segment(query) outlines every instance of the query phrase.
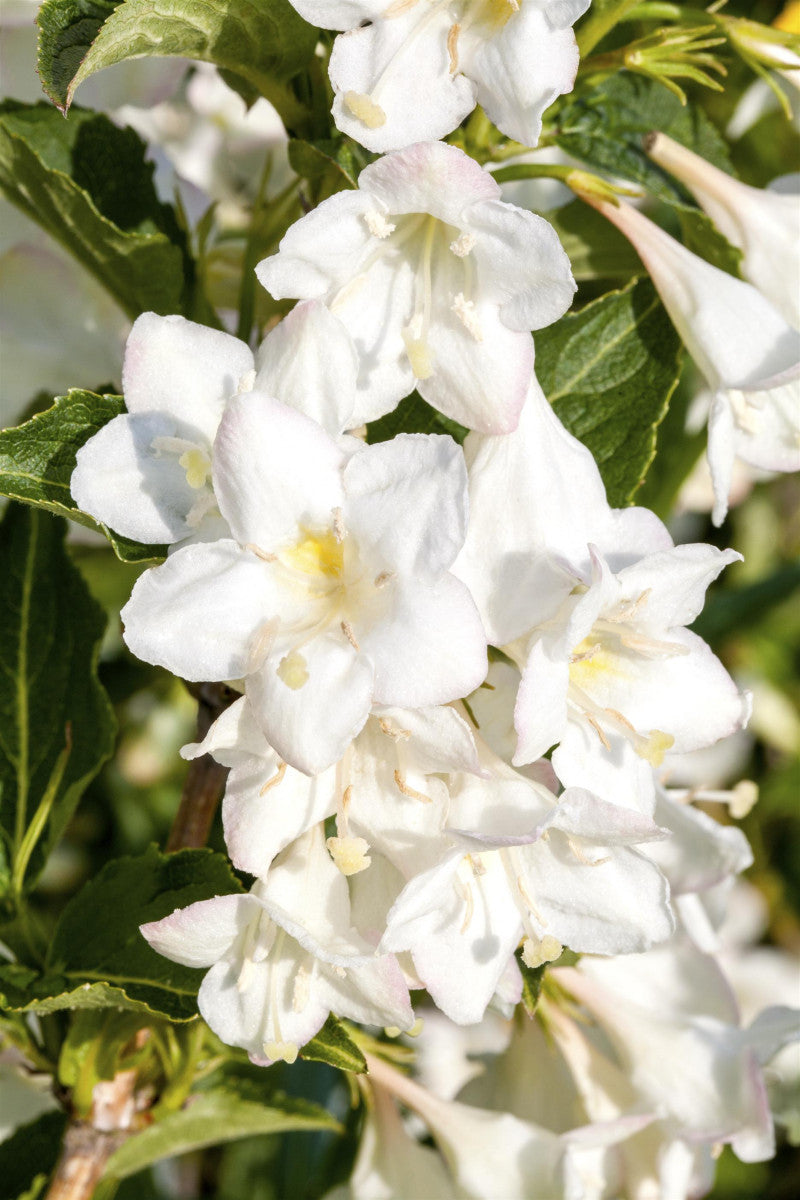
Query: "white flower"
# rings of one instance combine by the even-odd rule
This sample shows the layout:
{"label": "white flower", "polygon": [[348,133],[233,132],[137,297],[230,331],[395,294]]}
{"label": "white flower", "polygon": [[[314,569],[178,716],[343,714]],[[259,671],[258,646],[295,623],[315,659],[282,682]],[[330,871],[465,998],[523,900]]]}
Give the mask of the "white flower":
{"label": "white flower", "polygon": [[275,864],[266,883],[257,882],[250,893],[225,895],[191,904],[158,921],[143,925],[140,930],[157,952],[190,967],[210,967],[199,989],[198,1004],[205,1021],[228,1044],[245,1048],[253,1061],[262,1065],[281,1058],[293,1062],[299,1049],[319,1031],[330,1011],[359,1022],[409,1029],[414,1019],[402,974],[392,957],[375,957],[374,948],[352,927],[347,882],[333,864],[325,848],[321,825],[301,837]]}
{"label": "white flower", "polygon": [[709,418],[708,454],[715,494],[714,522],[720,525],[725,516],[734,460],[737,456],[756,467],[779,471],[800,470],[800,334],[752,284],[739,280],[699,258],[628,204],[590,201],[629,238],[645,264],[671,318],[694,361],[705,376],[714,397]]}
{"label": "white flower", "polygon": [[555,321],[568,308],[575,288],[567,258],[551,226],[541,218],[501,201],[499,187],[488,172],[457,148],[438,143],[420,144],[375,162],[361,172],[358,190],[336,193],[289,229],[276,254],[257,267],[258,278],[274,297],[320,298],[349,330],[361,353],[357,421],[369,421],[390,410],[416,386],[424,399],[460,423],[495,434],[515,427],[533,366],[533,346],[529,332]]}
{"label": "white flower", "polygon": [[466,477],[461,450],[446,436],[402,435],[386,443],[346,451],[310,418],[255,392],[230,400],[214,443],[215,496],[234,538],[180,548],[164,564],[141,575],[123,612],[126,641],[134,653],[191,680],[241,679],[266,738],[285,762],[314,774],[336,761],[365,722],[372,704],[412,707],[448,702],[477,687],[486,671],[485,637],[469,591],[448,570],[463,542],[466,520]]}
{"label": "white flower", "polygon": [[349,31],[334,42],[329,69],[334,91],[333,115],[338,127],[372,151],[383,153],[420,141],[436,141],[454,130],[478,102],[502,132],[525,145],[535,146],[539,138],[542,114],[557,96],[571,90],[578,64],[578,52],[571,26],[586,9],[590,0],[362,0],[356,4],[343,4],[335,0],[292,0],[293,5],[312,25]]}
{"label": "white flower", "polygon": [[662,167],[673,174],[688,188],[728,241],[743,251],[742,273],[782,314],[791,325],[800,328],[800,196],[746,185],[661,133],[657,133],[650,141],[647,148],[649,155]]}
{"label": "white flower", "polygon": [[79,450],[70,486],[78,507],[121,534],[149,544],[216,539],[230,533],[219,511],[211,482],[212,445],[227,401],[238,392],[257,387],[314,418],[334,436],[347,429],[353,406],[356,372],[356,352],[344,328],[321,304],[301,304],[266,337],[255,358],[247,345],[230,335],[177,317],[145,313],[136,320],[127,343],[121,379],[128,412],[113,419]]}

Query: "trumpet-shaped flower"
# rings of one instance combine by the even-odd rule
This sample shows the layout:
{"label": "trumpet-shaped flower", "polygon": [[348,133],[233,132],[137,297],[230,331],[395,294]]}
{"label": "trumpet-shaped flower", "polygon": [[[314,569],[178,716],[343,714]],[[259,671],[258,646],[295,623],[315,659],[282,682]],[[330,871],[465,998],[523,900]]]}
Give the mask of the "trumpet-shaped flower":
{"label": "trumpet-shaped flower", "polygon": [[249,346],[228,334],[176,317],[145,313],[136,320],[126,345],[122,381],[128,412],[111,420],[79,450],[70,486],[80,508],[119,533],[146,543],[168,543],[226,537],[230,531],[219,511],[212,484],[211,449],[227,400],[241,391],[259,388],[312,417],[334,436],[348,428],[354,400],[356,369],[355,349],[341,324],[320,304],[300,305],[265,338],[255,361]]}
{"label": "trumpet-shaped flower", "polygon": [[339,128],[372,151],[383,153],[420,141],[435,141],[450,133],[479,102],[502,133],[526,145],[535,146],[540,136],[542,114],[558,95],[572,90],[579,56],[571,26],[588,6],[589,0],[365,0],[347,5],[334,0],[292,0],[293,6],[315,26],[351,31],[336,39],[330,59],[330,76],[334,91],[333,116]]}
{"label": "trumpet-shaped flower", "polygon": [[244,688],[266,737],[284,762],[313,774],[334,763],[364,724],[373,703],[414,707],[451,701],[478,686],[486,670],[485,637],[470,593],[448,570],[463,541],[466,519],[466,474],[460,449],[447,436],[403,435],[388,443],[364,447],[353,438],[346,449],[306,416],[259,393],[236,396],[227,406],[215,441],[213,471],[215,496],[233,537],[179,548],[164,564],[141,575],[123,612],[126,641],[135,654],[191,680],[244,679]]}
{"label": "trumpet-shaped flower", "polygon": [[188,966],[210,968],[201,985],[198,998],[199,1010],[212,1029],[228,1044],[245,1048],[254,1062],[264,1065],[278,1059],[294,1062],[299,1048],[318,1032],[330,1012],[365,1023],[410,1028],[414,1020],[407,989],[397,963],[390,957],[375,957],[374,947],[352,927],[347,883],[328,856],[321,826],[309,831],[279,858],[266,883],[257,882],[250,893],[220,896],[194,903],[140,929],[148,941],[162,955]]}
{"label": "trumpet-shaped flower", "polygon": [[515,428],[533,366],[533,346],[529,333],[556,320],[569,306],[575,287],[567,258],[552,227],[540,217],[503,202],[493,177],[459,149],[439,143],[422,143],[379,160],[361,171],[358,190],[337,193],[290,227],[276,254],[257,267],[259,280],[275,298],[319,298],[348,328],[360,353],[357,420],[370,421],[391,409],[415,387],[432,406],[469,427],[496,433]]}
{"label": "trumpet-shaped flower", "polygon": [[791,325],[800,328],[800,199],[798,195],[749,186],[736,179],[662,133],[658,133],[651,138],[647,147],[649,155],[661,166],[674,175],[690,190],[701,206],[728,240],[742,251],[742,273],[782,314]]}
{"label": "trumpet-shaped flower", "polygon": [[800,470],[800,335],[754,285],[737,279],[699,258],[629,205],[592,200],[593,204],[629,238],[649,271],[670,316],[696,364],[704,374],[713,395],[708,426],[708,455],[716,501],[712,519],[719,525],[726,514],[734,459],[739,456],[754,466],[777,471]]}

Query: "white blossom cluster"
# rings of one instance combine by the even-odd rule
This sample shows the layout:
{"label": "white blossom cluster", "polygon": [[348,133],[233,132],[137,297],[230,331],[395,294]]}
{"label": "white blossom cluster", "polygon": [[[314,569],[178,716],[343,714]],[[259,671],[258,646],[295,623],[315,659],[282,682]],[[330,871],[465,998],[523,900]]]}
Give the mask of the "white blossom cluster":
{"label": "white blossom cluster", "polygon": [[[522,996],[522,970],[558,960],[565,948],[585,958],[549,972],[540,1026],[504,1027],[505,1046],[466,1103],[373,1061],[369,1117],[355,1176],[341,1196],[604,1197],[692,1196],[706,1179],[712,1146],[729,1141],[746,1160],[772,1153],[772,1127],[760,1064],[797,1029],[797,1015],[771,1009],[744,1030],[712,954],[714,899],[751,860],[745,839],[662,786],[673,756],[713,745],[746,724],[749,703],[707,645],[691,631],[709,585],[739,554],[702,544],[676,546],[664,525],[645,508],[611,509],[594,458],[560,423],[535,380],[533,332],[560,318],[576,291],[568,260],[548,222],[503,200],[493,176],[458,148],[437,142],[479,103],[507,135],[534,145],[544,107],[570,87],[578,59],[571,27],[586,3],[537,0],[305,0],[297,9],[317,24],[342,30],[330,61],[338,126],[383,156],[361,172],[358,189],[336,193],[294,224],[256,274],[274,298],[300,301],[254,352],[236,337],[172,316],[140,315],[127,342],[122,381],[127,407],[80,450],[71,488],[79,507],[123,536],[170,547],[166,561],[141,575],[121,616],[133,653],[190,681],[228,681],[240,695],[185,757],[209,753],[230,770],[221,813],[231,862],[256,880],[250,891],[197,902],[141,930],[158,952],[206,972],[198,1003],[214,1032],[261,1064],[293,1060],[331,1013],[398,1032],[415,1028],[412,994],[422,988],[455,1030],[509,1014]],[[602,207],[631,236],[713,390],[714,474],[723,511],[729,463],[774,436],[790,448],[774,469],[797,466],[793,414],[764,395],[797,373],[799,335],[753,285],[731,279],[729,301],[675,243],[632,208]],[[415,388],[432,407],[471,430],[462,448],[447,435],[407,434],[367,445],[363,426],[390,412]],[[767,305],[733,372],[703,347],[730,345],[705,323],[716,302],[747,320],[743,288]],[[445,1156],[419,1143],[394,1099],[420,1117]],[[772,357],[762,370],[759,330]]]}

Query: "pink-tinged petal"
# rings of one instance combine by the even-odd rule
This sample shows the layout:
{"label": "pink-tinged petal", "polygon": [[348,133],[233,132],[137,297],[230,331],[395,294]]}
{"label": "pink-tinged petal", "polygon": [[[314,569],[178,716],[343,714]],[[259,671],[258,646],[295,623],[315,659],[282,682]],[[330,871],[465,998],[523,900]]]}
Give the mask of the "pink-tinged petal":
{"label": "pink-tinged petal", "polygon": [[386,156],[366,167],[359,176],[359,188],[380,202],[391,215],[429,213],[445,222],[459,226],[466,207],[479,201],[500,199],[500,188],[489,173],[458,148],[439,141],[418,143],[403,150]]}
{"label": "pink-tinged petal", "polygon": [[309,417],[257,392],[237,396],[228,406],[216,438],[213,463],[214,485],[221,512],[227,519],[234,535],[243,545],[252,544],[267,553],[287,542],[295,543],[302,537],[301,528],[328,531],[332,528],[333,510],[343,504],[340,469],[345,455],[332,438]]}
{"label": "pink-tinged petal", "polygon": [[183,678],[197,681],[236,679],[249,673],[254,640],[267,622],[281,613],[282,596],[272,581],[268,564],[243,551],[234,542],[224,540],[214,543],[194,545],[179,549],[160,567],[149,569],[137,580],[130,598],[121,613],[124,626],[124,641],[138,658],[163,666]]}
{"label": "pink-tinged petal", "polygon": [[310,775],[317,775],[338,760],[366,721],[371,704],[374,675],[369,654],[357,652],[342,634],[329,633],[318,636],[302,647],[308,678],[302,685],[294,688],[287,685],[280,674],[282,656],[278,651],[268,657],[262,668],[246,679],[246,693],[267,739],[286,763]]}
{"label": "pink-tinged petal", "polygon": [[167,414],[157,413],[122,414],[113,419],[79,449],[70,484],[73,496],[80,509],[120,534],[148,544],[173,543],[193,533],[186,519],[198,496],[198,491],[190,487],[176,454],[159,455],[153,448],[153,441],[160,437],[187,437],[187,430]]}
{"label": "pink-tinged petal", "polygon": [[[429,404],[460,423],[484,433],[501,434],[514,429],[517,424],[534,364],[533,343],[529,333],[511,330],[498,313],[497,301],[478,288],[472,301],[462,294],[463,281],[455,281],[455,290],[447,287],[446,281],[437,279],[438,286],[431,319],[429,341],[433,369],[431,375],[417,381],[418,391]],[[457,261],[452,255],[451,269]]]}
{"label": "pink-tinged petal", "polygon": [[475,82],[477,100],[493,123],[510,138],[532,147],[537,145],[541,129],[542,113],[558,96],[570,91],[573,86],[579,57],[574,35],[570,28],[553,28],[549,13],[524,3],[494,36],[487,38],[475,27],[464,38],[462,70]]}
{"label": "pink-tinged petal", "polygon": [[291,226],[280,243],[277,253],[263,260],[255,269],[259,281],[275,299],[294,298],[309,299],[326,297],[330,290],[346,283],[357,270],[373,239],[364,220],[364,214],[371,206],[369,198],[360,191],[341,191],[323,202]]}
{"label": "pink-tinged petal", "polygon": [[564,792],[558,805],[549,816],[547,825],[576,838],[603,845],[633,845],[669,841],[670,831],[659,826],[649,816],[625,806],[602,799],[591,791],[573,787]]}
{"label": "pink-tinged petal", "polygon": [[375,700],[377,704],[411,707],[446,703],[470,693],[482,682],[487,668],[485,635],[474,603],[465,586],[448,574],[432,585],[400,581],[386,585],[391,591],[384,620],[361,638],[361,647],[375,665]]}
{"label": "pink-tinged petal", "polygon": [[722,551],[708,544],[699,543],[681,545],[667,551],[649,555],[639,562],[620,571],[618,577],[624,597],[634,600],[644,592],[648,593],[637,617],[643,625],[656,631],[691,624],[703,609],[707,588],[728,564],[742,560],[742,555],[733,550]]}
{"label": "pink-tinged petal", "polygon": [[345,501],[344,520],[347,531],[353,533],[360,551],[376,563],[376,571],[385,570],[426,580],[435,579],[451,565],[464,541],[467,521],[467,477],[462,451],[451,438],[439,435],[401,434],[389,441],[366,447],[351,457],[344,470]]}
{"label": "pink-tinged petal", "polygon": [[266,337],[257,354],[257,374],[253,390],[263,392],[313,419],[333,437],[357,424],[353,417],[358,366],[358,356],[351,338],[342,324],[329,311],[321,301],[307,301],[298,304]]}
{"label": "pink-tinged petal", "polygon": [[159,953],[173,961],[191,967],[208,967],[226,955],[257,912],[259,904],[249,895],[231,894],[200,901],[175,911],[163,919],[142,925],[140,931],[152,947]]}
{"label": "pink-tinged petal", "polygon": [[227,399],[234,395],[253,368],[253,356],[248,346],[231,335],[187,320],[180,316],[159,316],[147,312],[136,319],[127,342],[123,367],[122,385],[129,412],[164,412],[198,431],[211,443]]}
{"label": "pink-tinged petal", "polygon": [[473,252],[478,265],[482,287],[486,287],[496,302],[500,303],[500,318],[511,329],[526,331],[547,326],[564,314],[571,305],[576,288],[568,258],[552,226],[544,219],[530,212],[497,199],[474,204],[465,214],[465,221],[476,238]]}
{"label": "pink-tinged petal", "polygon": [[[432,13],[430,6],[417,4],[389,19],[380,19],[336,39],[330,58],[329,72],[335,93],[333,115],[338,128],[375,153],[383,153],[421,142],[436,142],[458,126],[475,105],[474,89],[464,75],[451,73],[447,37],[453,18],[445,6]],[[359,119],[359,98],[364,103],[367,120]],[[422,95],[426,102],[417,102]]]}
{"label": "pink-tinged petal", "polygon": [[567,725],[567,693],[569,685],[569,664],[567,658],[552,656],[543,641],[537,641],[532,648],[525,665],[515,707],[514,722],[518,737],[517,749],[513,761],[517,765],[534,762],[561,738]]}

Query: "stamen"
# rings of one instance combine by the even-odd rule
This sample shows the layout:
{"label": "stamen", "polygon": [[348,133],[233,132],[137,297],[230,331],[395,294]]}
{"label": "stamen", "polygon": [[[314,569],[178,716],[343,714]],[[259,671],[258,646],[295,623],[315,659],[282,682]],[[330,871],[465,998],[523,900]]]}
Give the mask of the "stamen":
{"label": "stamen", "polygon": [[284,777],[287,769],[287,763],[280,761],[276,773],[263,785],[259,792],[259,796],[264,796],[272,789],[280,784]]}
{"label": "stamen", "polygon": [[458,68],[458,38],[461,28],[460,23],[455,23],[449,28],[447,39],[447,47],[449,58],[449,64],[450,75],[455,74]]}
{"label": "stamen", "polygon": [[371,864],[371,859],[367,852],[370,846],[365,839],[360,837],[329,837],[326,841],[326,845],[337,868],[345,876],[355,875],[368,868]]}
{"label": "stamen", "polygon": [[602,858],[594,860],[588,858],[583,852],[579,845],[570,838],[567,838],[567,842],[570,849],[575,856],[582,865],[591,866],[598,866],[611,861],[611,856],[606,856]]}
{"label": "stamen", "polygon": [[199,447],[195,447],[186,451],[179,457],[178,462],[185,472],[188,485],[193,489],[198,490],[204,488],[211,473],[211,462],[204,450]]}
{"label": "stamen", "polygon": [[357,652],[361,649],[355,636],[351,625],[346,620],[342,620],[340,624],[340,628],[351,645]]}
{"label": "stamen", "polygon": [[344,540],[345,534],[343,519],[342,509],[337,506],[332,510],[333,520],[333,531],[336,542],[340,543]]}
{"label": "stamen", "polygon": [[586,713],[585,715],[587,719],[596,732],[601,742],[606,750],[610,751],[611,747],[610,743],[605,733],[596,718],[590,714]]}
{"label": "stamen", "polygon": [[368,95],[349,90],[345,93],[343,98],[344,104],[356,118],[362,122],[368,129],[376,129],[385,125],[387,119],[386,114],[382,107],[378,104]]}
{"label": "stamen", "polygon": [[415,6],[419,0],[394,0],[384,12],[383,15],[384,19],[391,19],[401,15]]}
{"label": "stamen", "polygon": [[265,551],[253,543],[246,543],[243,548],[247,551],[249,551],[256,555],[261,560],[267,562],[274,562],[278,560],[276,555]]}
{"label": "stamen", "polygon": [[548,923],[542,916],[536,907],[528,892],[523,879],[521,876],[516,876],[516,886],[523,900],[532,914],[542,927],[546,927]]}
{"label": "stamen", "polygon": [[476,244],[476,237],[473,233],[462,232],[459,237],[450,243],[449,248],[454,255],[460,258],[464,258],[469,254]]}
{"label": "stamen", "polygon": [[474,912],[474,898],[471,886],[459,878],[456,878],[454,886],[457,893],[464,902],[466,906],[465,916],[460,929],[461,934],[465,933],[471,922]]}
{"label": "stamen", "polygon": [[389,222],[383,214],[376,210],[369,210],[363,214],[365,222],[371,234],[381,240],[391,235],[396,229],[396,224]]}
{"label": "stamen", "polygon": [[377,590],[382,588],[395,577],[395,572],[388,571],[384,571],[374,578],[374,586]]}
{"label": "stamen", "polygon": [[470,866],[475,877],[485,876],[487,868],[479,855],[466,854],[466,859]]}
{"label": "stamen", "polygon": [[295,1013],[302,1012],[307,1005],[310,995],[310,972],[306,964],[302,964],[299,969],[295,977],[293,987],[292,1008]]}
{"label": "stamen", "polygon": [[397,728],[387,718],[379,718],[379,726],[382,732],[396,742],[409,739],[411,736],[411,731]]}
{"label": "stamen", "polygon": [[475,309],[474,302],[465,298],[460,291],[454,298],[451,308],[467,330],[477,342],[482,342],[483,334],[479,319]]}
{"label": "stamen", "polygon": [[248,674],[258,670],[261,666],[271,650],[279,627],[279,622],[278,618],[272,618],[261,626],[254,636],[248,655]]}
{"label": "stamen", "polygon": [[296,1044],[279,1041],[263,1042],[263,1049],[266,1056],[273,1061],[284,1061],[291,1066],[296,1060],[299,1053],[299,1048]]}
{"label": "stamen", "polygon": [[425,380],[433,374],[433,361],[430,349],[426,341],[420,336],[422,328],[422,316],[416,316],[402,332],[406,352],[415,378],[419,380]]}
{"label": "stamen", "polygon": [[401,793],[406,796],[427,803],[432,803],[432,798],[427,795],[412,788],[407,784],[399,769],[395,769],[393,776],[396,786]]}

